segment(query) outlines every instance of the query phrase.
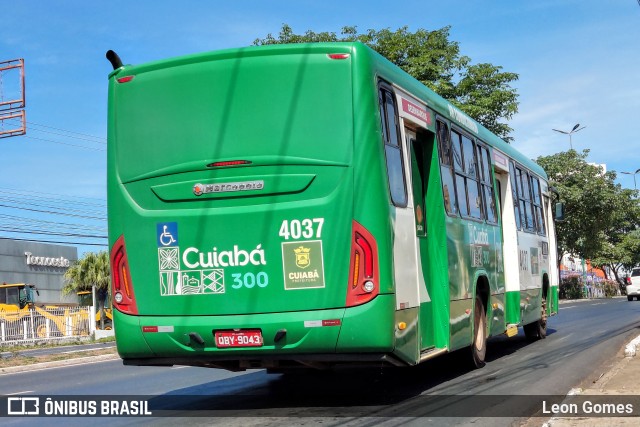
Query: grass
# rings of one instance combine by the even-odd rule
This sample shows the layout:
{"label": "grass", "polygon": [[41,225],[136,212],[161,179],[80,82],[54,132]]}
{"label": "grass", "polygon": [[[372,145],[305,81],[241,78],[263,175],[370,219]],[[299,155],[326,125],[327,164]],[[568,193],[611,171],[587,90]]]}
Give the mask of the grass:
{"label": "grass", "polygon": [[31,355],[28,354],[29,350],[61,347],[64,346],[75,346],[85,344],[106,343],[115,342],[113,336],[99,340],[67,342],[56,344],[38,344],[32,345],[0,346],[0,351],[5,354],[0,359],[0,369],[10,367],[28,365],[39,363],[50,362],[85,357],[97,356],[117,353],[115,347],[102,349],[88,350],[81,349],[77,350],[70,349],[62,353],[57,354]]}
{"label": "grass", "polygon": [[88,344],[104,343],[115,342],[115,337],[107,337],[97,340],[83,340],[56,342],[51,343],[41,342],[37,342],[32,344],[26,345],[14,345],[8,344],[0,345],[0,352],[16,352],[25,350],[29,350],[47,348],[54,348],[62,346],[87,345]]}
{"label": "grass", "polygon": [[86,351],[80,351],[69,353],[32,356],[28,356],[17,354],[11,357],[0,359],[0,369],[9,367],[29,365],[40,363],[57,361],[85,357],[97,356],[111,354],[116,354],[116,348],[108,348],[110,349],[105,349]]}

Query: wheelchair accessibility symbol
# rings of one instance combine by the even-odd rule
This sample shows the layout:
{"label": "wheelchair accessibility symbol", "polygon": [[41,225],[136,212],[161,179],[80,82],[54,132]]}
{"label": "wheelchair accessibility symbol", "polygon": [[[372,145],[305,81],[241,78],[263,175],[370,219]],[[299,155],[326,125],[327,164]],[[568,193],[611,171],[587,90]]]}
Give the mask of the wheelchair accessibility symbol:
{"label": "wheelchair accessibility symbol", "polygon": [[158,247],[165,247],[178,246],[178,230],[176,222],[171,222],[167,223],[157,223],[157,239]]}

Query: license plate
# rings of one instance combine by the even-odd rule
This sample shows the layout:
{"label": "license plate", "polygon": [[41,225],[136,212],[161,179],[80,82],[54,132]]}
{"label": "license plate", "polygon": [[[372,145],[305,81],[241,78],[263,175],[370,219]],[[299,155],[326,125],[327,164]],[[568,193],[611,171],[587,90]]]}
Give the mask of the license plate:
{"label": "license plate", "polygon": [[215,339],[217,348],[251,347],[261,347],[263,343],[262,335],[260,330],[243,330],[239,331],[215,331]]}

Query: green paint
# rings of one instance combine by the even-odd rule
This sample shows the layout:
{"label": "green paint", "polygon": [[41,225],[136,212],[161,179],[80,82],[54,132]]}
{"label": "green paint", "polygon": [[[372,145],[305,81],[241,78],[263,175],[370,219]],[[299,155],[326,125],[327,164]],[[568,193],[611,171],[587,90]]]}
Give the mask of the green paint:
{"label": "green paint", "polygon": [[506,307],[506,320],[508,324],[520,324],[521,320],[521,311],[520,306],[521,296],[519,291],[510,291],[506,293],[506,299],[505,303]]}
{"label": "green paint", "polygon": [[552,314],[557,314],[559,307],[559,290],[558,286],[550,286],[549,291],[547,309],[547,314],[551,315]]}
{"label": "green paint", "polygon": [[421,305],[420,314],[421,350],[432,347],[441,348],[449,348],[449,261],[447,255],[447,234],[443,204],[443,198],[438,155],[435,146],[435,137],[432,133],[424,138],[425,149],[424,153],[426,164],[425,174],[428,178],[425,194],[425,205],[427,232],[426,238],[419,238],[420,249],[424,278],[431,301]]}
{"label": "green paint", "polygon": [[395,299],[393,295],[382,295],[377,297],[369,304],[346,309],[343,320],[336,351],[340,353],[359,352],[391,352],[394,347],[394,329]]}
{"label": "green paint", "polygon": [[[489,308],[492,334],[506,319],[519,318],[520,294],[504,296],[499,227],[446,215],[435,137],[435,119],[418,137],[421,154],[411,160],[415,178],[423,181],[412,190],[421,197],[414,205],[423,278],[430,300],[413,309],[396,312],[393,254],[395,210],[390,200],[378,105],[378,78],[399,85],[429,105],[431,118],[453,119],[447,102],[361,43],[321,43],[236,49],[187,56],[135,66],[127,65],[110,74],[108,122],[108,190],[110,246],[123,235],[138,317],[113,311],[119,353],[125,358],[206,356],[212,359],[242,356],[278,358],[291,354],[394,354],[409,364],[417,363],[420,351],[429,348],[457,348],[471,343],[470,315],[478,274],[486,274],[497,309]],[[367,304],[345,308],[350,267],[353,220],[373,234],[377,248],[375,271],[380,294]],[[211,331],[222,329],[260,329],[265,345],[256,348],[218,349]],[[478,137],[544,177],[542,169],[480,126]],[[142,326],[171,326],[172,332],[142,333]],[[175,235],[160,241],[159,230],[170,223]],[[195,188],[212,188],[231,184],[231,191],[194,192]],[[194,331],[205,340],[204,346],[195,346],[188,337]],[[243,160],[239,166],[214,167],[215,162]],[[349,59],[329,59],[328,53],[348,53]],[[287,330],[284,341],[274,342],[277,331]],[[135,76],[129,83],[118,83],[117,77]],[[557,308],[557,288],[551,287],[551,296]],[[396,327],[401,321],[411,325],[403,332]]]}

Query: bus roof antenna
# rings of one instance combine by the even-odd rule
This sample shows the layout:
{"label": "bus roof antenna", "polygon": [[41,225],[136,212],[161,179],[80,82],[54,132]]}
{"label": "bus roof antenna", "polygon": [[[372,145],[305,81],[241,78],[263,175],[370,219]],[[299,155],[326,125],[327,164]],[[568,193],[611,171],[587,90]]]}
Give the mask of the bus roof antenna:
{"label": "bus roof antenna", "polygon": [[106,53],[106,57],[109,61],[113,67],[114,71],[115,70],[123,66],[123,64],[120,58],[117,54],[117,53],[112,50],[108,50]]}

